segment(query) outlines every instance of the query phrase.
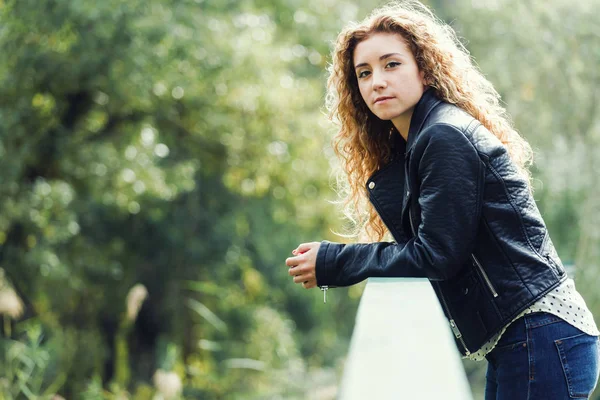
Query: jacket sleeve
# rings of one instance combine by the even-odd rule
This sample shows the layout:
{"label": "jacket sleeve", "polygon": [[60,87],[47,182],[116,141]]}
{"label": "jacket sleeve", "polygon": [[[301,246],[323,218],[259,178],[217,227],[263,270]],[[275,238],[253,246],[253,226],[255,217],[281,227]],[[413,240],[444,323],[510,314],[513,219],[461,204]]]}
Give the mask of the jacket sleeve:
{"label": "jacket sleeve", "polygon": [[472,143],[455,127],[439,123],[422,132],[411,157],[417,157],[420,186],[415,193],[419,192],[420,219],[416,236],[403,245],[393,243],[345,244],[323,242],[317,255],[316,272],[318,285],[343,286],[351,285],[370,277],[426,277],[432,280],[445,280],[454,276],[468,260],[473,250],[481,213],[485,167]]}
{"label": "jacket sleeve", "polygon": [[369,277],[427,277],[422,269],[403,265],[395,261],[397,257],[402,251],[402,245],[392,242],[345,244],[322,241],[316,258],[316,276],[318,285],[341,286],[346,286],[358,283]]}

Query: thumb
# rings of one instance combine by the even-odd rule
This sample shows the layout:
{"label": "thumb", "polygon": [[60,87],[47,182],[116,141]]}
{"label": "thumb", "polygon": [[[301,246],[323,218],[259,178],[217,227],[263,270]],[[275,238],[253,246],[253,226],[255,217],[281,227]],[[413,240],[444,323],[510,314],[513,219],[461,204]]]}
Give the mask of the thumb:
{"label": "thumb", "polygon": [[297,250],[297,252],[301,254],[313,248],[314,243],[304,243],[300,244],[296,250]]}

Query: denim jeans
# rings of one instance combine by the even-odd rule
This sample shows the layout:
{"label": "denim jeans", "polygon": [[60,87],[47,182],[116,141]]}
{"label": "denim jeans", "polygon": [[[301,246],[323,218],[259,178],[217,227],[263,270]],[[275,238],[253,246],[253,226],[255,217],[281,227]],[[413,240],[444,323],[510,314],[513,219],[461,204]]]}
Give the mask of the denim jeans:
{"label": "denim jeans", "polygon": [[487,355],[488,365],[486,380],[485,400],[539,400],[588,399],[597,383],[599,374],[599,337],[588,335],[552,314],[540,312],[526,315],[513,322],[504,333],[494,350]]}

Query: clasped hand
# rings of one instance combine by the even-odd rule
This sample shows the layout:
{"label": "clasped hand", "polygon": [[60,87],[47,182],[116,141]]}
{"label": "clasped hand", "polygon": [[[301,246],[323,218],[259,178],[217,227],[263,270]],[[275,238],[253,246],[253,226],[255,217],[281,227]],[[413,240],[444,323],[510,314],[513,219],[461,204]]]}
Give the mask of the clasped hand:
{"label": "clasped hand", "polygon": [[309,289],[317,286],[315,266],[316,262],[316,257],[320,246],[320,242],[301,243],[295,250],[291,251],[294,256],[286,259],[286,264],[289,268],[288,272],[293,278],[294,283],[302,284],[304,288]]}

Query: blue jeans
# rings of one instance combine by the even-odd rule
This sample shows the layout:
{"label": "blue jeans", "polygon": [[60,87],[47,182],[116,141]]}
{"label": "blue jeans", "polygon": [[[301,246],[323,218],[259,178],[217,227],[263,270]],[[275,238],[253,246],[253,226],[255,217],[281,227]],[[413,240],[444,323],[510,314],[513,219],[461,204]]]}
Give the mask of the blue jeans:
{"label": "blue jeans", "polygon": [[599,342],[598,337],[588,335],[554,315],[540,312],[526,315],[513,322],[504,333],[494,350],[487,355],[488,365],[486,380],[485,400],[541,400],[588,399],[597,383],[599,375]]}

